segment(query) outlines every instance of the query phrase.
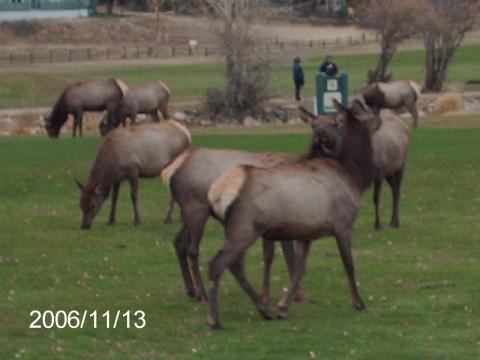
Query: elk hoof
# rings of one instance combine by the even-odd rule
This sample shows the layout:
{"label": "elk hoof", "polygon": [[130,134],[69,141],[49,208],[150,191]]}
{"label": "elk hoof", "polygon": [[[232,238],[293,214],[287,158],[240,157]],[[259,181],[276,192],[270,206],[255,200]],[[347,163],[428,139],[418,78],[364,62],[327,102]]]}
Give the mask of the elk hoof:
{"label": "elk hoof", "polygon": [[223,326],[221,324],[218,320],[215,320],[209,316],[207,316],[207,323],[210,328],[214,330],[223,330]]}
{"label": "elk hoof", "polygon": [[260,296],[260,300],[262,304],[267,305],[270,303],[270,299],[269,294],[268,292],[263,292]]}
{"label": "elk hoof", "polygon": [[300,290],[298,290],[294,298],[295,301],[301,303],[308,303],[309,301],[309,300],[305,294]]}
{"label": "elk hoof", "polygon": [[260,314],[264,320],[272,320],[273,318],[272,314],[270,313],[269,306],[264,304],[260,304],[262,305],[258,306],[258,310]]}
{"label": "elk hoof", "polygon": [[358,310],[356,311],[361,311],[365,309],[366,307],[362,300],[358,299],[360,300],[355,301],[353,304],[354,309]]}

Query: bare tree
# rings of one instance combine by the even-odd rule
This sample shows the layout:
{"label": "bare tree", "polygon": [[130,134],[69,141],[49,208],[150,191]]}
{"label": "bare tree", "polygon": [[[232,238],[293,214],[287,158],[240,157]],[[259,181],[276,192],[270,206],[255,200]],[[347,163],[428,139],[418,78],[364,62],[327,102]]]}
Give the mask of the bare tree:
{"label": "bare tree", "polygon": [[480,12],[480,4],[478,0],[421,0],[422,10],[419,14],[421,29],[423,32],[426,51],[425,76],[425,90],[437,92],[442,91],[447,74],[448,67],[454,56],[455,52],[463,40],[466,33],[471,30]]}
{"label": "bare tree", "polygon": [[400,44],[407,39],[414,35],[419,30],[415,24],[413,15],[418,13],[419,6],[417,0],[368,0],[363,2],[357,19],[359,25],[363,27],[375,30],[380,36],[381,52],[376,65],[375,69],[368,71],[368,82],[387,81],[391,79],[391,74],[387,74],[387,69]]}
{"label": "bare tree", "polygon": [[225,110],[230,117],[237,117],[254,108],[266,98],[266,90],[269,78],[269,69],[268,62],[261,56],[255,46],[254,37],[252,33],[252,13],[264,2],[260,0],[204,0],[211,8],[213,12],[222,23],[218,32],[220,45],[225,55],[225,68],[226,80],[224,96]]}

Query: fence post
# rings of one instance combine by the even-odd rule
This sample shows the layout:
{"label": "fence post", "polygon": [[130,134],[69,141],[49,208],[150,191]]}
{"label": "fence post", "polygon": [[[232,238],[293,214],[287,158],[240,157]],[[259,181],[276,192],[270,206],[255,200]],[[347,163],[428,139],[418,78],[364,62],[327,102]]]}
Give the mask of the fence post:
{"label": "fence post", "polygon": [[364,44],[366,41],[366,35],[364,32],[362,35],[362,40]]}
{"label": "fence post", "polygon": [[322,42],[322,47],[325,48],[326,46],[326,42],[324,39]]}
{"label": "fence post", "polygon": [[309,47],[312,48],[313,46],[313,40],[310,40],[309,43]]}

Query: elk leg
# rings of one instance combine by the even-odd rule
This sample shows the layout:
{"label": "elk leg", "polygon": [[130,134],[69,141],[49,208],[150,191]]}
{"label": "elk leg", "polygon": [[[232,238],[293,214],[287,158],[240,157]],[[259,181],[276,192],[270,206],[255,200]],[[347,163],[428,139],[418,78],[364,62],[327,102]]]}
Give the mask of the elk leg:
{"label": "elk leg", "polygon": [[400,226],[399,215],[400,190],[403,176],[403,167],[399,170],[390,178],[386,178],[389,183],[392,191],[393,203],[393,208],[391,221],[390,226],[397,228]]}
{"label": "elk leg", "polygon": [[130,185],[131,189],[131,194],[130,192],[131,200],[133,205],[134,213],[134,225],[140,225],[141,223],[140,217],[138,209],[138,174],[135,174],[129,178]]}
{"label": "elk leg", "polygon": [[376,178],[374,181],[374,190],[373,199],[375,210],[375,226],[374,226],[376,230],[380,230],[382,227],[380,217],[380,211],[379,207],[381,190],[382,186],[383,178]]}
{"label": "elk leg", "polygon": [[119,191],[120,183],[114,183],[113,185],[112,196],[111,201],[112,201],[111,205],[111,209],[109,218],[108,225],[113,225],[115,222],[116,207],[118,196]]}
{"label": "elk leg", "polygon": [[419,118],[417,109],[416,108],[415,103],[406,106],[410,113],[413,119],[413,128],[417,128],[418,126],[418,118]]}
{"label": "elk leg", "polygon": [[269,304],[263,302],[260,296],[258,296],[253,287],[247,278],[245,274],[244,267],[244,259],[245,251],[237,259],[237,260],[232,263],[230,267],[230,271],[235,277],[244,291],[245,291],[254,303],[257,309],[261,315],[265,320],[271,320],[272,318],[269,308]]}
{"label": "elk leg", "polygon": [[196,296],[196,293],[188,266],[187,252],[188,240],[188,227],[184,224],[179,232],[175,238],[174,245],[177,256],[179,262],[184,283],[187,293],[187,295],[193,298]]}
{"label": "elk leg", "polygon": [[264,268],[261,294],[262,302],[268,305],[269,301],[270,275],[271,266],[273,262],[275,246],[275,243],[264,238],[262,239]]}
{"label": "elk leg", "polygon": [[[237,231],[237,234],[227,234],[226,243],[223,248],[213,257],[209,263],[209,286],[208,309],[207,322],[210,327],[214,329],[221,329],[222,327],[219,319],[218,310],[218,291],[219,281],[223,272],[236,261],[238,261],[247,248],[253,244],[257,236],[256,232],[252,229],[241,229],[244,231]],[[261,300],[259,296],[255,294],[255,291],[251,287],[249,295],[252,295],[259,311],[262,307]],[[238,274],[238,263],[236,268],[235,265],[232,270]],[[262,316],[267,317],[266,313]]]}
{"label": "elk leg", "polygon": [[337,243],[343,263],[349,282],[351,292],[352,300],[352,305],[355,309],[360,310],[365,309],[365,306],[360,296],[357,286],[354,273],[354,265],[352,256],[351,251],[351,235],[339,235],[335,235]]}
{"label": "elk leg", "polygon": [[200,270],[199,259],[199,251],[200,243],[202,238],[205,225],[209,215],[209,210],[205,209],[204,211],[198,210],[195,213],[195,217],[189,227],[189,239],[187,252],[190,263],[190,269],[194,279],[196,290],[196,296],[198,300],[202,301],[206,301],[207,297],[202,278]]}
{"label": "elk leg", "polygon": [[[291,281],[293,281],[295,270],[295,259],[294,240],[290,241],[282,241],[281,244],[282,249],[285,262],[286,263],[290,278]],[[304,302],[307,300],[305,295],[302,293],[300,287],[295,295],[294,299],[299,302]]]}
{"label": "elk leg", "polygon": [[170,117],[169,113],[168,112],[168,104],[164,104],[159,107],[159,111],[160,111],[164,120],[168,120]]}
{"label": "elk leg", "polygon": [[74,112],[74,137],[76,136],[76,132],[75,130],[78,126],[79,133],[79,137],[83,137],[83,113],[81,110]]}
{"label": "elk leg", "polygon": [[296,257],[295,266],[295,273],[293,277],[292,283],[289,289],[280,301],[277,306],[277,318],[287,318],[289,306],[294,296],[298,291],[301,280],[305,272],[306,262],[311,243],[311,241],[297,241],[297,248],[295,252]]}
{"label": "elk leg", "polygon": [[173,221],[173,212],[175,204],[175,199],[172,193],[170,196],[169,206],[167,212],[167,214],[164,221],[164,224],[171,224]]}
{"label": "elk leg", "polygon": [[150,114],[154,121],[155,122],[160,122],[160,117],[158,116],[158,112],[156,108],[153,112],[150,113],[152,114]]}

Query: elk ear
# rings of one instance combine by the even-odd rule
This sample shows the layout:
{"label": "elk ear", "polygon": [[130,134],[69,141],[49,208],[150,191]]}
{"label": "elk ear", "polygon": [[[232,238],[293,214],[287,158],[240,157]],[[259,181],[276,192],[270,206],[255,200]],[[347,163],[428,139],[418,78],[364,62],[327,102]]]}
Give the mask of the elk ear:
{"label": "elk ear", "polygon": [[362,102],[357,99],[353,102],[352,106],[352,110],[357,114],[363,114],[367,112],[368,112],[367,108],[364,106]]}
{"label": "elk ear", "polygon": [[349,110],[341,104],[335,99],[333,99],[333,103],[338,113],[342,118],[347,119],[349,112]]}
{"label": "elk ear", "polygon": [[298,112],[299,110],[300,117],[305,123],[310,124],[315,120],[316,116],[312,113],[310,112],[302,106],[298,106]]}
{"label": "elk ear", "polygon": [[84,185],[76,178],[74,179],[76,184],[81,191],[85,190],[84,189]]}

